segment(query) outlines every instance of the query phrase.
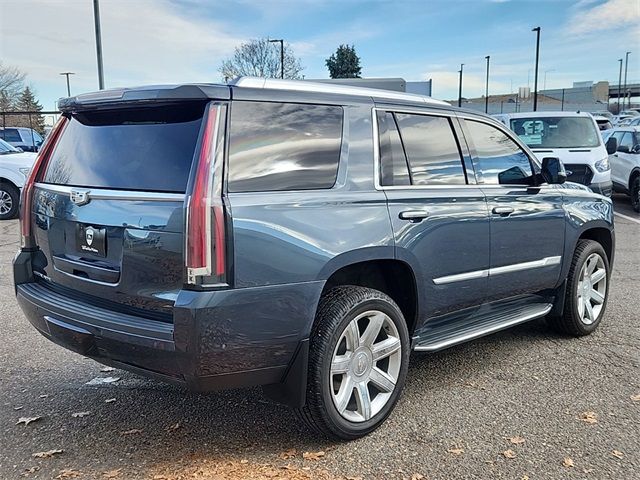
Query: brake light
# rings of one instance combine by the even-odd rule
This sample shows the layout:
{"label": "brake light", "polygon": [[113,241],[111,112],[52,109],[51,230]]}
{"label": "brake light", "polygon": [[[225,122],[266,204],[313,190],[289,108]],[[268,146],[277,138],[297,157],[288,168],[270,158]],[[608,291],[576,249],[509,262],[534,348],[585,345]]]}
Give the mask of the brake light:
{"label": "brake light", "polygon": [[218,138],[221,125],[221,108],[213,105],[206,110],[205,124],[195,177],[187,211],[186,252],[187,282],[191,284],[219,284],[225,282],[226,262],[224,210],[222,199],[222,174],[221,163],[222,159],[218,151]]}
{"label": "brake light", "polygon": [[21,193],[20,215],[21,229],[21,241],[22,247],[32,247],[31,242],[31,215],[34,185],[40,178],[62,133],[68,122],[68,118],[62,115],[47,137],[40,149],[33,166],[25,183]]}

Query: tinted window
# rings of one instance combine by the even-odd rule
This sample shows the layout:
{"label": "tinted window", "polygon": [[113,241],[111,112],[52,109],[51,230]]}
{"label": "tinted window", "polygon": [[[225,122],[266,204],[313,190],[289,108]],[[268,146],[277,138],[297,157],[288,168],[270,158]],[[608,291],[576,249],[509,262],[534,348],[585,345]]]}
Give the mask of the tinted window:
{"label": "tinted window", "polygon": [[400,137],[394,117],[393,113],[377,111],[380,147],[381,185],[387,186],[402,185],[410,185],[411,181],[407,163]]}
{"label": "tinted window", "polygon": [[335,183],[340,155],[342,132],[343,112],[341,107],[331,106],[254,102],[234,102],[231,111],[231,125],[229,159],[228,190],[233,192],[269,191],[331,188]]}
{"label": "tinted window", "polygon": [[204,105],[186,105],[179,107],[165,107],[145,109],[125,109],[74,115],[65,129],[44,175],[44,182],[86,187],[101,187],[117,189],[181,192],[185,191],[203,114]]}
{"label": "tinted window", "polygon": [[22,139],[21,138],[18,130],[14,128],[6,128],[2,130],[0,130],[0,138],[8,142],[22,143]]}
{"label": "tinted window", "polygon": [[484,184],[529,184],[532,180],[532,171],[529,159],[525,152],[512,140],[505,134],[493,126],[475,121],[466,121],[467,126],[477,155],[476,162],[476,171],[480,172]]}
{"label": "tinted window", "polygon": [[522,140],[528,146],[532,148],[573,148],[596,147],[600,144],[600,135],[591,117],[536,117],[532,118],[520,118],[511,120],[511,128]]}
{"label": "tinted window", "polygon": [[402,140],[410,166],[412,182],[415,185],[460,184],[466,183],[460,152],[449,119],[442,117],[395,113]]}

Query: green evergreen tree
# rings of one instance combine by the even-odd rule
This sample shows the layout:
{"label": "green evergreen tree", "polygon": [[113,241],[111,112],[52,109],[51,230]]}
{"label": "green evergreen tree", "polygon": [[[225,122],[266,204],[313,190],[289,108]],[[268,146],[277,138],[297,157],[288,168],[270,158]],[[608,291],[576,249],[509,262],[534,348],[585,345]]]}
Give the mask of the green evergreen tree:
{"label": "green evergreen tree", "polygon": [[339,78],[361,78],[361,73],[360,58],[356,53],[354,45],[340,45],[334,54],[331,55],[326,61],[326,65],[329,71],[330,77],[334,79]]}
{"label": "green evergreen tree", "polygon": [[[31,88],[28,85],[22,92],[19,98],[16,106],[18,111],[40,112],[43,108],[36,98]],[[45,132],[45,120],[43,115],[38,114],[34,115],[31,115],[29,120],[29,115],[21,116],[19,118],[20,126],[32,128],[43,136]]]}

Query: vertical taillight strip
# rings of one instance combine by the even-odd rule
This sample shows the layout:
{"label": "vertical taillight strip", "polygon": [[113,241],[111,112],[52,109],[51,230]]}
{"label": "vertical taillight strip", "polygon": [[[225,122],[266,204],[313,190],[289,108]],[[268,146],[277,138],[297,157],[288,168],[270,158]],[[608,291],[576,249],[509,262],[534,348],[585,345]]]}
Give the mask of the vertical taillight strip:
{"label": "vertical taillight strip", "polygon": [[210,105],[206,111],[197,167],[191,195],[188,202],[186,226],[186,253],[187,283],[195,285],[217,285],[225,282],[226,264],[224,218],[224,208],[222,198],[222,154],[223,142],[219,141],[221,129],[225,126],[222,123],[222,107],[218,105]]}
{"label": "vertical taillight strip", "polygon": [[30,248],[34,247],[32,238],[31,225],[31,215],[33,196],[33,188],[41,173],[45,170],[52,153],[68,122],[67,116],[61,116],[43,143],[35,160],[32,168],[21,192],[20,214],[21,234],[21,244],[23,248]]}

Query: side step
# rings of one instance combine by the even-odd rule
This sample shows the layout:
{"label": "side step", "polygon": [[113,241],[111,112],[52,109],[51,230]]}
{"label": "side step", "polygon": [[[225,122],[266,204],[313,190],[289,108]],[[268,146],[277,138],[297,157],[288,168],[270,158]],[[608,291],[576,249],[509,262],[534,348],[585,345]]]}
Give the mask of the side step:
{"label": "side step", "polygon": [[480,308],[475,316],[466,316],[459,318],[452,318],[447,321],[434,322],[433,328],[424,331],[417,339],[414,351],[428,351],[432,352],[447,348],[477,338],[544,316],[553,308],[551,303],[535,303],[529,305],[494,309],[482,314]]}

